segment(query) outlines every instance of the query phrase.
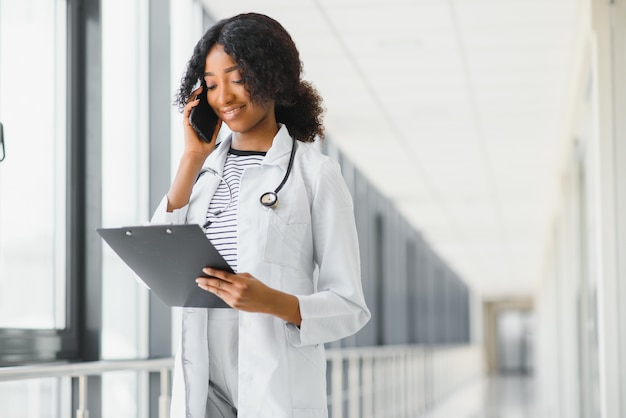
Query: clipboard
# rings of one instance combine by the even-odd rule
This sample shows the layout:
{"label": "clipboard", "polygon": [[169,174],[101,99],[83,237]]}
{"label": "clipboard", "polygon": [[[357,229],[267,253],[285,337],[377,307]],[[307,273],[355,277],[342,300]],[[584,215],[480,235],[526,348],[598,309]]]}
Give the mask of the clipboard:
{"label": "clipboard", "polygon": [[165,304],[170,306],[212,308],[230,308],[225,302],[213,294],[199,288],[195,280],[199,276],[207,276],[201,271],[205,267],[209,267],[234,272],[219,253],[197,224],[185,224],[183,225],[165,225],[131,226],[119,228],[98,228],[97,232],[113,250]]}

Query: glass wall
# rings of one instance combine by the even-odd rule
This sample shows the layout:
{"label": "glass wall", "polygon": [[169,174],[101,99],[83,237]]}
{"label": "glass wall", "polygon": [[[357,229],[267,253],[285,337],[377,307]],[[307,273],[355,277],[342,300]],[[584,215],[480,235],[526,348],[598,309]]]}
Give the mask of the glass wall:
{"label": "glass wall", "polygon": [[[0,363],[14,364],[34,360],[53,359],[59,356],[61,336],[69,326],[68,274],[66,259],[68,253],[67,222],[67,159],[68,141],[66,118],[68,106],[67,93],[67,0],[34,0],[22,1],[0,0],[0,128],[3,132],[3,146],[0,157],[0,227]],[[69,393],[69,379],[48,379],[0,383],[0,417],[15,418],[63,416],[69,412],[67,403],[61,404],[59,393]]]}
{"label": "glass wall", "polygon": [[[0,164],[0,288],[0,328],[37,329],[63,329],[66,324],[65,308],[66,278],[65,260],[66,252],[66,154],[67,146],[66,123],[66,0],[34,0],[22,1],[0,0],[0,122],[3,126],[5,158]],[[23,309],[26,302],[29,309]]]}
{"label": "glass wall", "polygon": [[[144,224],[149,220],[148,209],[148,113],[149,109],[148,74],[148,0],[109,0],[101,2],[102,34],[102,227]],[[135,278],[134,274],[106,244],[102,246],[102,337],[101,359],[145,358],[148,354],[148,304],[148,292]],[[132,372],[107,373],[102,379],[102,417],[141,416],[140,409],[149,402],[142,395],[145,391],[145,379]]]}

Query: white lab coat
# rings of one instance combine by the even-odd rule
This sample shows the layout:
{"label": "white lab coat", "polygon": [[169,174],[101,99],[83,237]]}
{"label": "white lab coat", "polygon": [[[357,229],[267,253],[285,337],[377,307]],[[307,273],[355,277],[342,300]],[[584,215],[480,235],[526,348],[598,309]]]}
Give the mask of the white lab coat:
{"label": "white lab coat", "polygon": [[[362,291],[358,243],[351,197],[340,172],[339,166],[310,145],[299,141],[291,174],[280,193],[278,208],[272,209],[262,206],[258,200],[262,193],[274,190],[283,178],[287,168],[293,141],[285,126],[281,127],[261,166],[246,169],[241,178],[238,213],[238,268],[240,272],[247,272],[267,285],[298,297],[302,319],[300,329],[272,315],[239,312],[239,335],[238,416],[242,418],[326,417],[326,363],[324,344],[354,334],[366,324],[370,317]],[[183,308],[183,322],[180,348],[176,358],[171,417],[204,418],[209,376],[206,309]],[[171,213],[166,212],[167,199],[163,199],[153,218],[152,223],[191,223],[204,224],[208,205],[220,181],[217,177],[208,173],[199,178],[194,188],[188,205]],[[229,137],[207,158],[206,165],[221,173],[230,143]]]}

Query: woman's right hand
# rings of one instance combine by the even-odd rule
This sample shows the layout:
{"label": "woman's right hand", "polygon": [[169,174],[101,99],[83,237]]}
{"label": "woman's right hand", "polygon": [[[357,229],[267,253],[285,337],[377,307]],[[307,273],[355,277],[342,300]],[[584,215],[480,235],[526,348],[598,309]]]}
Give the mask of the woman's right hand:
{"label": "woman's right hand", "polygon": [[201,94],[206,94],[203,90],[203,86],[201,86],[191,93],[190,99],[183,109],[183,121],[185,145],[185,152],[189,152],[200,156],[204,159],[214,150],[216,142],[217,135],[221,126],[222,121],[218,119],[212,139],[210,143],[203,141],[199,136],[191,124],[190,119],[191,110],[200,103],[199,96]]}
{"label": "woman's right hand", "polygon": [[192,190],[198,175],[206,159],[215,148],[216,140],[222,121],[218,119],[211,143],[203,141],[190,123],[189,117],[192,109],[199,104],[199,99],[195,98],[200,94],[204,94],[201,87],[192,92],[191,99],[185,106],[183,110],[183,118],[185,149],[180,161],[177,172],[167,194],[168,201],[167,206],[167,211],[171,212],[175,209],[181,208],[188,203]]}

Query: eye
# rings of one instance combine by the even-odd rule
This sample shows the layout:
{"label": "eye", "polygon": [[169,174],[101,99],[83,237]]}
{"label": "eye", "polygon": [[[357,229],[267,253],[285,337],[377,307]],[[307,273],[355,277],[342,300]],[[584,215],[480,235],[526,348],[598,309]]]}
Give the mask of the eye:
{"label": "eye", "polygon": [[207,85],[207,90],[210,91],[215,89],[216,87],[216,85],[214,84],[210,84],[212,85]]}
{"label": "eye", "polygon": [[242,79],[238,79],[240,80],[233,80],[233,83],[236,84],[244,84],[244,80]]}

